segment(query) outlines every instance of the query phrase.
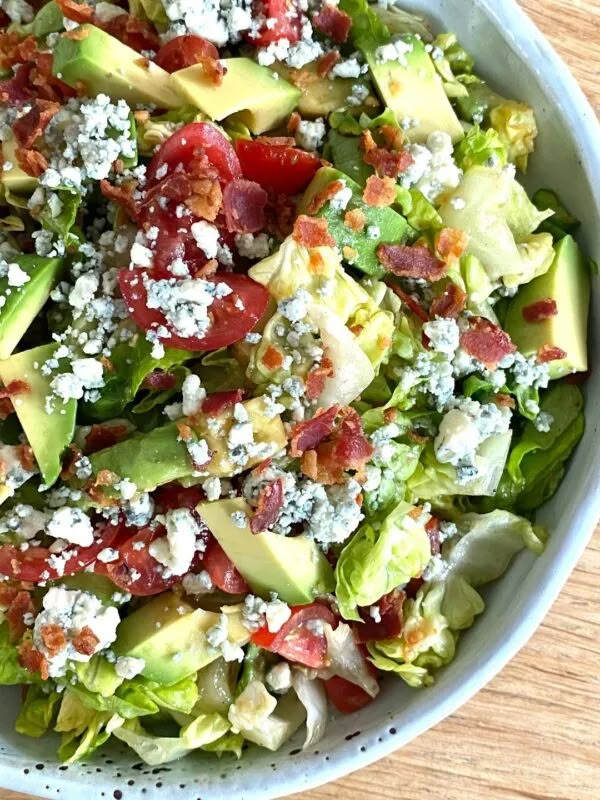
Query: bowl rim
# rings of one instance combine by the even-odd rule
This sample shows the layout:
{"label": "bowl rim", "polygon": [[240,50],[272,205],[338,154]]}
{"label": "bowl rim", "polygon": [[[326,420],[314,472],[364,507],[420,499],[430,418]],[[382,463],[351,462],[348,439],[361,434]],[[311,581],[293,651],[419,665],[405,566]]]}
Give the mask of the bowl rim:
{"label": "bowl rim", "polygon": [[[352,748],[352,768],[348,769],[348,759],[342,755],[353,746],[348,742],[336,748],[337,758],[322,763],[321,767],[307,774],[300,768],[278,773],[277,787],[253,786],[245,790],[239,800],[271,800],[297,792],[310,790],[361,769],[399,749],[453,713],[487,684],[516,654],[528,641],[540,625],[572,572],[589,541],[600,515],[600,486],[586,481],[589,490],[586,503],[578,507],[565,534],[565,543],[553,556],[552,567],[560,567],[527,603],[527,610],[502,643],[484,657],[458,690],[451,692],[441,701],[429,707],[406,728],[400,727],[394,737],[382,737],[358,751]],[[533,68],[537,79],[565,122],[577,147],[587,160],[586,170],[587,174],[600,174],[600,124],[590,103],[566,64],[516,0],[473,0],[495,28],[507,32],[504,36],[506,46],[522,57],[523,52],[537,60],[540,66]],[[56,786],[60,784],[65,796],[77,797],[89,787],[85,780],[71,779],[58,782],[50,778],[48,788],[29,777],[25,777],[21,768],[13,764],[4,764],[0,754],[1,785],[8,789],[25,792],[34,791],[44,797],[55,797]],[[600,185],[592,180],[590,189],[593,197],[596,215],[600,217]],[[394,723],[395,715],[390,713],[380,724],[381,729]],[[600,452],[594,461],[600,466]],[[132,796],[136,797],[140,789],[131,791]],[[554,81],[547,79],[548,74],[554,76]]]}

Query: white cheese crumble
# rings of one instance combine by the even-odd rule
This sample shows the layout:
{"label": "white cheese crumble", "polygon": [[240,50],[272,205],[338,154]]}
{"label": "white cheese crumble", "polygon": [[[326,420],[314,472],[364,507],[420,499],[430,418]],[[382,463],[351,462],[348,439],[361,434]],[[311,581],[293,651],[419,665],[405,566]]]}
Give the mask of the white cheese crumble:
{"label": "white cheese crumble", "polygon": [[282,694],[288,691],[292,685],[292,675],[290,666],[287,662],[283,661],[273,666],[266,674],[265,679],[269,688],[276,693]]}
{"label": "white cheese crumble", "polygon": [[273,245],[273,240],[265,233],[253,234],[249,232],[244,234],[236,234],[235,241],[235,245],[238,252],[242,257],[253,259],[261,259],[266,257],[271,253],[271,249]]}
{"label": "white cheese crumble", "polygon": [[335,211],[342,211],[346,209],[352,197],[352,189],[346,185],[345,180],[340,182],[344,185],[330,198],[329,202],[330,208]]}
{"label": "white cheese crumble", "polygon": [[54,512],[47,525],[46,531],[49,536],[62,539],[71,544],[83,547],[88,547],[93,544],[94,538],[94,530],[91,521],[85,512],[78,508],[73,508],[66,506]]}
{"label": "white cheese crumble", "polygon": [[423,331],[429,340],[431,348],[436,352],[442,353],[452,357],[459,346],[460,332],[457,322],[451,318],[439,318],[423,324]]}
{"label": "white cheese crumble", "polygon": [[244,652],[240,646],[229,640],[229,629],[228,618],[226,614],[222,612],[217,623],[208,630],[206,634],[207,643],[214,649],[219,650],[226,662],[235,661],[243,662]]}
{"label": "white cheese crumble", "polygon": [[[212,324],[209,314],[209,309],[215,299],[219,299],[231,294],[231,289],[224,283],[213,283],[200,279],[186,279],[178,281],[171,279],[153,280],[144,274],[143,280],[147,295],[148,308],[160,310],[175,333],[183,338],[202,337],[207,333]],[[161,334],[161,338],[169,338],[167,329]]]}
{"label": "white cheese crumble", "polygon": [[199,249],[202,250],[208,259],[216,258],[218,252],[218,248],[220,232],[216,226],[203,220],[195,222],[191,225],[191,233]]}
{"label": "white cheese crumble", "polygon": [[408,67],[408,62],[407,55],[413,51],[413,44],[400,38],[385,45],[376,48],[375,53],[375,59],[376,63],[381,64],[392,61],[400,63],[404,67]]}
{"label": "white cheese crumble", "polygon": [[206,398],[206,391],[202,388],[199,376],[195,374],[191,374],[186,376],[182,385],[182,411],[185,416],[192,416],[200,412],[203,403]]}
{"label": "white cheese crumble", "polygon": [[407,150],[413,158],[413,163],[399,177],[400,184],[405,188],[416,188],[425,196],[428,201],[435,203],[441,194],[458,186],[463,174],[456,164],[453,157],[453,146],[451,138],[448,134],[442,131],[434,131],[429,136],[425,145],[414,144],[408,145]]}
{"label": "white cheese crumble", "polygon": [[192,562],[196,551],[196,537],[201,533],[201,527],[193,513],[189,509],[183,508],[167,510],[165,518],[166,535],[151,542],[149,546],[149,551],[153,558],[165,567],[171,575],[183,575],[189,571]]}
{"label": "white cheese crumble", "polygon": [[301,121],[295,131],[294,135],[297,146],[309,152],[317,151],[321,146],[326,135],[326,127],[323,118],[319,118],[313,121],[307,120]]}
{"label": "white cheese crumble", "polygon": [[205,594],[213,591],[214,586],[209,574],[206,570],[202,570],[199,574],[194,574],[190,573],[185,575],[182,581],[182,585],[185,592],[190,595],[196,595]]}
{"label": "white cheese crumble", "polygon": [[115,665],[115,671],[118,676],[127,680],[133,679],[133,678],[142,673],[145,667],[145,661],[143,658],[139,658],[128,656],[122,656],[117,658]]}

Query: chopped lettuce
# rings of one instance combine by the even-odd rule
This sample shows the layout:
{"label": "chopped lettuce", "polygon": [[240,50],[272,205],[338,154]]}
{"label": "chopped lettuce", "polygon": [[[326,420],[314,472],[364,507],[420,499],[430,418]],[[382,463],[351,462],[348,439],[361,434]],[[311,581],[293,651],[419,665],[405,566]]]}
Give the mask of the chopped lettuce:
{"label": "chopped lettuce", "polygon": [[541,212],[549,209],[554,212],[552,216],[540,225],[539,231],[550,233],[556,243],[569,234],[574,235],[581,225],[580,221],[569,212],[555,192],[547,189],[540,189],[533,195],[532,202]]}
{"label": "chopped lettuce", "polygon": [[507,150],[509,161],[525,172],[527,168],[528,158],[535,148],[535,142],[538,132],[534,111],[530,106],[516,101],[508,100],[492,109],[490,113],[490,124],[497,133]]}
{"label": "chopped lettuce", "polygon": [[334,631],[328,623],[324,626],[327,643],[327,650],[329,662],[327,668],[318,671],[318,675],[325,679],[335,676],[340,677],[360,687],[372,697],[376,697],[379,691],[378,682],[371,672],[356,641],[351,627],[344,623],[339,623]]}
{"label": "chopped lettuce", "polygon": [[60,699],[60,694],[51,686],[32,685],[27,690],[24,701],[15,722],[15,728],[18,733],[37,738],[43,736],[51,726],[55,713],[57,704]]}
{"label": "chopped lettuce", "polygon": [[64,691],[54,730],[63,734],[58,752],[60,760],[67,763],[72,763],[90,756],[94,751],[108,740],[115,728],[122,724],[122,718],[109,711],[98,711],[85,706],[70,686]]}
{"label": "chopped lettuce", "polygon": [[310,678],[298,668],[292,670],[292,685],[299,699],[306,711],[306,736],[303,748],[305,750],[317,744],[324,737],[328,715],[327,696],[322,681],[318,678]]}
{"label": "chopped lettuce", "polygon": [[40,680],[39,675],[30,672],[20,665],[17,650],[14,643],[11,642],[8,623],[1,621],[3,616],[0,616],[0,685],[16,685],[36,683]]}
{"label": "chopped lettuce", "polygon": [[278,701],[271,695],[260,681],[251,681],[229,709],[228,716],[233,731],[242,734],[244,738],[267,749],[275,751],[296,732],[305,720],[306,710],[294,691],[290,691]]}
{"label": "chopped lettuce", "polygon": [[470,130],[456,148],[455,159],[458,166],[465,171],[474,166],[505,166],[508,160],[506,148],[496,131],[492,129],[483,130],[476,124]]}

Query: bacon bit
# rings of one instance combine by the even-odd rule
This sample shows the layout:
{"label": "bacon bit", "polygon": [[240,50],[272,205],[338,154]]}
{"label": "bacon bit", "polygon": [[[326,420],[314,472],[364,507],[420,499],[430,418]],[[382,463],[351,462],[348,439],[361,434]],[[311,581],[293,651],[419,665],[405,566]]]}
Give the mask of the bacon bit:
{"label": "bacon bit", "polygon": [[107,356],[103,355],[98,359],[106,371],[110,372],[114,372],[115,368],[111,360]]}
{"label": "bacon bit", "polygon": [[213,276],[217,271],[219,267],[219,262],[215,259],[211,259],[202,266],[196,269],[193,274],[195,278],[205,278]]}
{"label": "bacon bit", "polygon": [[185,423],[179,421],[176,425],[179,433],[179,436],[183,442],[188,442],[193,440],[193,431],[191,427]]}
{"label": "bacon bit", "polygon": [[[356,411],[348,406],[340,410],[341,420],[327,441],[321,442],[316,448],[316,480],[326,485],[343,482],[345,470],[361,470],[373,454],[374,448],[364,435],[360,417]],[[315,462],[312,458],[305,460],[314,475]],[[305,459],[303,459],[302,468],[304,470]]]}
{"label": "bacon bit", "polygon": [[259,475],[268,469],[271,464],[273,460],[272,455],[261,462],[252,470],[252,474]]}
{"label": "bacon bit", "polygon": [[381,244],[377,249],[377,257],[386,270],[400,277],[406,277],[416,279],[422,279],[432,282],[439,280],[443,277],[447,269],[447,265],[440,261],[426,247],[420,246],[394,245]]}
{"label": "bacon bit", "polygon": [[336,50],[331,50],[319,58],[316,63],[316,73],[319,78],[325,78],[340,59],[340,53]]}
{"label": "bacon bit", "polygon": [[78,634],[73,638],[72,643],[75,650],[83,655],[91,656],[95,653],[100,641],[99,639],[92,629],[88,626],[84,626]]}
{"label": "bacon bit", "polygon": [[460,344],[467,353],[480,361],[490,369],[495,369],[505,356],[514,353],[517,349],[506,332],[490,321],[481,317],[472,317],[469,329],[460,335]]}
{"label": "bacon bit", "polygon": [[23,469],[29,472],[35,471],[36,467],[36,463],[32,448],[28,445],[20,444],[15,447],[17,457]]}
{"label": "bacon bit", "polygon": [[335,180],[326,185],[323,189],[316,193],[311,199],[306,210],[309,215],[313,215],[318,213],[338,192],[344,188],[344,182],[340,180]]}
{"label": "bacon bit", "polygon": [[295,139],[293,137],[283,136],[263,136],[257,136],[257,141],[267,144],[271,146],[280,147],[295,147],[296,145]]}
{"label": "bacon bit", "polygon": [[449,318],[457,318],[466,306],[467,294],[454,283],[448,283],[441,295],[433,299],[430,309],[430,314],[432,318],[438,317]]}
{"label": "bacon bit", "polygon": [[14,407],[10,398],[0,398],[0,420],[4,421],[15,411]]}
{"label": "bacon bit", "polygon": [[418,444],[424,444],[430,441],[430,437],[424,435],[418,434],[415,430],[411,430],[407,431],[408,438],[412,441]]}
{"label": "bacon bit", "polygon": [[362,196],[365,203],[370,206],[377,207],[384,207],[389,206],[396,201],[396,183],[391,177],[380,177],[376,175],[371,175],[367,180]]}
{"label": "bacon bit", "polygon": [[275,370],[280,368],[283,364],[284,359],[282,353],[270,344],[262,357],[262,363],[270,370]]}
{"label": "bacon bit", "polygon": [[302,473],[312,480],[317,482],[318,478],[318,458],[316,450],[307,450],[302,456],[300,468]]}
{"label": "bacon bit", "polygon": [[108,448],[124,440],[128,436],[128,426],[122,425],[94,424],[85,438],[85,453],[90,454]]}
{"label": "bacon bit", "polygon": [[16,120],[11,127],[15,138],[18,145],[26,150],[32,149],[37,140],[44,132],[47,126],[50,121],[60,109],[60,104],[54,101],[40,99],[36,99],[31,109],[24,115]]}
{"label": "bacon bit", "polygon": [[[408,151],[399,149],[387,149],[378,147],[372,135],[371,131],[368,129],[362,132],[360,139],[360,146],[363,153],[363,161],[367,164],[374,167],[377,173],[381,176],[385,176],[393,179],[410,167],[414,160]],[[396,144],[397,138],[395,137],[392,141]],[[392,126],[384,126],[386,129]]]}
{"label": "bacon bit", "polygon": [[[196,37],[194,45],[197,64],[201,66],[204,77],[215,86],[220,86],[226,73],[226,68],[220,59],[218,50],[213,43],[201,37]],[[172,72],[185,67],[183,58],[178,65],[173,65],[168,71]],[[157,63],[164,68],[159,56]]]}
{"label": "bacon bit", "polygon": [[20,665],[28,671],[32,673],[39,673],[43,680],[47,680],[49,676],[48,662],[44,655],[34,648],[31,641],[24,641],[18,649],[18,656]]}
{"label": "bacon bit", "polygon": [[135,121],[139,124],[143,124],[147,122],[150,118],[150,112],[146,110],[135,110],[134,115]]}
{"label": "bacon bit", "polygon": [[339,44],[343,44],[347,41],[352,25],[352,19],[350,15],[330,3],[326,3],[322,7],[321,11],[312,18],[312,24],[335,42]]}
{"label": "bacon bit", "polygon": [[77,28],[64,32],[60,35],[64,38],[71,40],[78,41],[85,40],[89,35],[89,30],[84,28]]}
{"label": "bacon bit", "polygon": [[233,407],[236,404],[242,402],[244,393],[241,388],[236,390],[210,393],[204,400],[202,406],[202,412],[206,415],[215,416],[220,414],[226,410]]}
{"label": "bacon bit", "polygon": [[18,379],[11,381],[4,387],[0,388],[0,398],[11,398],[17,395],[28,394],[31,392],[31,386],[25,381]]}
{"label": "bacon bit", "polygon": [[159,370],[154,370],[145,377],[141,387],[153,391],[166,391],[174,388],[177,382],[176,377],[170,373]]}
{"label": "bacon bit", "polygon": [[213,222],[217,217],[221,208],[223,196],[219,181],[215,179],[205,178],[198,178],[191,181],[191,187],[193,192],[192,196],[187,198],[184,202],[187,208],[194,214],[199,217],[207,220]]}
{"label": "bacon bit", "polygon": [[133,197],[133,194],[137,186],[137,181],[131,180],[125,182],[116,187],[107,180],[104,179],[100,181],[100,189],[103,196],[119,205],[127,214],[131,219],[135,221],[138,213],[136,203]]}
{"label": "bacon bit", "polygon": [[305,384],[306,394],[309,400],[315,400],[320,396],[324,389],[326,380],[334,375],[333,362],[326,356],[322,358],[320,364],[312,367],[307,376]]}
{"label": "bacon bit", "polygon": [[425,526],[425,530],[429,538],[432,556],[440,553],[441,549],[440,526],[439,520],[433,515]]}
{"label": "bacon bit", "polygon": [[139,52],[143,52],[151,50],[158,51],[161,45],[160,38],[151,24],[147,21],[124,12],[105,21],[101,21],[96,15],[94,19],[94,24],[121,41],[126,45]]}
{"label": "bacon bit", "polygon": [[436,236],[435,248],[438,255],[445,263],[451,264],[461,257],[466,249],[469,239],[468,235],[462,229],[448,228],[443,228]]}
{"label": "bacon bit", "polygon": [[91,21],[95,11],[85,3],[79,3],[74,0],[56,0],[56,4],[58,5],[63,16],[80,24],[83,24]]}
{"label": "bacon bit", "polygon": [[296,424],[292,430],[290,440],[290,455],[295,458],[310,450],[313,450],[332,433],[334,426],[335,420],[340,410],[339,406],[335,405],[326,410],[320,408],[314,417],[310,419]]}
{"label": "bacon bit", "polygon": [[292,236],[295,241],[305,247],[310,248],[324,246],[335,247],[335,241],[329,232],[326,218],[314,218],[304,215],[299,215],[294,224]]}
{"label": "bacon bit", "polygon": [[98,472],[94,481],[94,485],[99,487],[104,486],[111,486],[115,484],[119,481],[119,477],[113,472],[107,469],[103,469]]}
{"label": "bacon bit", "polygon": [[258,496],[257,507],[253,515],[250,520],[250,528],[253,534],[257,534],[270,528],[277,520],[281,509],[284,503],[283,479],[279,478],[267,484],[262,486]]}
{"label": "bacon bit", "polygon": [[374,139],[372,133],[369,129],[365,129],[360,135],[359,144],[361,151],[365,154],[377,149],[377,144]]}
{"label": "bacon bit", "polygon": [[18,164],[23,171],[28,175],[32,177],[38,178],[48,169],[48,163],[43,154],[36,150],[17,147],[15,152]]}
{"label": "bacon bit", "polygon": [[544,298],[525,306],[522,310],[522,317],[528,322],[533,323],[542,321],[550,318],[558,314],[558,309],[556,301],[551,298]]}
{"label": "bacon bit", "polygon": [[286,129],[289,133],[294,134],[302,120],[300,114],[295,110],[290,116],[287,124]]}
{"label": "bacon bit", "polygon": [[384,410],[383,415],[384,423],[389,424],[394,423],[398,415],[398,411],[395,407],[391,407]]}
{"label": "bacon bit", "polygon": [[256,182],[242,178],[236,178],[228,183],[223,192],[223,206],[227,228],[231,233],[254,233],[264,229],[265,223],[265,208],[268,198],[267,192]]}
{"label": "bacon bit", "polygon": [[15,599],[19,591],[19,589],[15,586],[0,585],[0,607],[7,609]]}
{"label": "bacon bit", "polygon": [[265,211],[266,218],[265,227],[266,231],[276,238],[283,240],[292,233],[294,221],[296,216],[296,207],[294,201],[290,196],[283,194],[272,194],[269,197]]}
{"label": "bacon bit", "polygon": [[60,476],[62,480],[67,480],[75,476],[76,472],[76,464],[81,458],[83,454],[80,448],[74,444],[70,444],[67,450],[67,453],[63,461]]}
{"label": "bacon bit", "polygon": [[150,61],[147,57],[141,57],[139,58],[134,60],[134,64],[144,69],[148,70],[151,62]]}
{"label": "bacon bit", "polygon": [[48,654],[51,658],[57,655],[67,646],[67,640],[65,632],[58,624],[48,624],[41,627],[40,631],[40,635]]}
{"label": "bacon bit", "polygon": [[381,125],[378,130],[383,137],[387,148],[391,150],[402,150],[404,146],[405,138],[402,130],[390,125]]}
{"label": "bacon bit", "polygon": [[537,358],[540,363],[545,363],[556,360],[560,360],[566,358],[567,354],[565,351],[558,347],[547,344],[538,349]]}
{"label": "bacon bit", "polygon": [[26,591],[19,591],[13,599],[6,613],[6,617],[9,629],[10,641],[14,643],[20,639],[26,631],[29,626],[24,619],[25,615],[33,615],[36,610],[30,593]]}
{"label": "bacon bit", "polygon": [[364,644],[369,641],[378,641],[399,636],[403,628],[403,606],[406,595],[402,589],[394,589],[377,602],[380,617],[380,621],[376,622],[370,615],[369,609],[365,608],[359,610],[363,623],[354,625],[353,629],[359,642]]}
{"label": "bacon bit", "polygon": [[344,225],[357,233],[362,231],[366,224],[366,217],[361,208],[355,208],[345,213],[344,220]]}
{"label": "bacon bit", "polygon": [[419,319],[424,322],[428,322],[430,318],[426,311],[422,307],[419,302],[406,292],[403,291],[400,287],[395,284],[389,283],[388,285],[392,290],[402,301],[413,314]]}
{"label": "bacon bit", "polygon": [[494,399],[497,405],[513,409],[517,406],[514,398],[507,394],[500,393],[495,396]]}
{"label": "bacon bit", "polygon": [[346,245],[342,247],[342,253],[343,257],[347,262],[351,264],[357,260],[359,253],[355,248]]}

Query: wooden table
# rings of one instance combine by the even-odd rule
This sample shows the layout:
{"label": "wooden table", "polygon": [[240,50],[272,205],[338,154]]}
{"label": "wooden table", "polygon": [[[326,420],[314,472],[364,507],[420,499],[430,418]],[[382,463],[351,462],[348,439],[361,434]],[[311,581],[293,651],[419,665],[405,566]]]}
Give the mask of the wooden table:
{"label": "wooden table", "polygon": [[[526,648],[479,694],[455,714],[400,751],[344,779],[319,789],[294,796],[294,800],[424,800],[600,800],[600,526],[580,563],[547,618]],[[600,112],[600,0],[521,0],[524,6],[569,64],[596,108]],[[0,789],[0,800],[26,800],[26,796]]]}

